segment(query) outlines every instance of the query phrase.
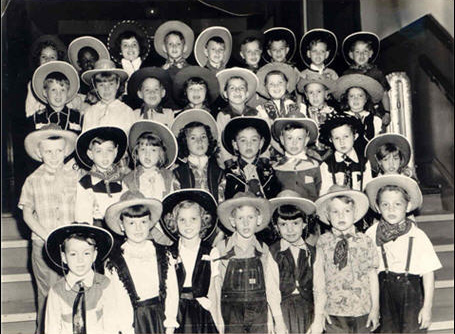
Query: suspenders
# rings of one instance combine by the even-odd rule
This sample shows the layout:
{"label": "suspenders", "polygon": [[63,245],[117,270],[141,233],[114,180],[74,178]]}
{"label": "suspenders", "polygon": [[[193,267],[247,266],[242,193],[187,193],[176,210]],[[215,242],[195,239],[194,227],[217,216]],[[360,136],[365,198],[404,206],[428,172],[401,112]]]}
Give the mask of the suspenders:
{"label": "suspenders", "polygon": [[[406,264],[405,269],[405,276],[408,276],[410,265],[412,252],[413,242],[414,237],[410,236],[408,240],[408,247]],[[383,245],[381,245],[381,253],[383,260],[386,273],[390,272],[389,271],[386,253]]]}

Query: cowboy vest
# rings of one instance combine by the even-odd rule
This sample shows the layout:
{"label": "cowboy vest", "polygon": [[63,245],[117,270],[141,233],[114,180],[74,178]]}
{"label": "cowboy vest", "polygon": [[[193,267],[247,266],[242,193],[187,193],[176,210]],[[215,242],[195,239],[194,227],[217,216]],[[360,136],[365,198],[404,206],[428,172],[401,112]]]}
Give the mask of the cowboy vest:
{"label": "cowboy vest", "polygon": [[[325,163],[327,163],[328,169],[332,176],[333,184],[337,184],[335,174],[340,172],[344,173],[346,169],[346,166],[344,162],[337,162],[335,158],[335,154],[331,154],[326,158]],[[363,189],[363,174],[365,171],[365,165],[367,161],[362,155],[358,154],[357,155],[359,162],[352,162],[350,166],[351,172],[359,172],[355,181],[360,182],[360,189]]]}

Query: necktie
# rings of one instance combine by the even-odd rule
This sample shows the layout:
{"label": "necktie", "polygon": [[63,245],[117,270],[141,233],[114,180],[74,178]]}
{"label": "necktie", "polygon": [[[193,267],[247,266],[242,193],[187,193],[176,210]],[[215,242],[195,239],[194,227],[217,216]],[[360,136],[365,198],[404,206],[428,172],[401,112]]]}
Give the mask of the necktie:
{"label": "necktie", "polygon": [[343,185],[349,186],[349,188],[352,188],[352,172],[351,167],[350,167],[353,161],[353,160],[349,158],[346,154],[343,154],[342,158],[343,156],[344,163],[346,166],[344,173],[344,180]]}
{"label": "necktie", "polygon": [[87,334],[86,325],[86,311],[85,294],[85,290],[84,285],[82,281],[78,281],[75,285],[79,286],[79,290],[75,299],[73,306],[73,311],[72,315],[73,323],[73,334]]}
{"label": "necktie", "polygon": [[343,269],[347,264],[348,254],[348,241],[347,239],[349,235],[344,235],[342,234],[338,237],[341,238],[337,243],[335,247],[333,260],[335,265],[337,265],[339,270]]}

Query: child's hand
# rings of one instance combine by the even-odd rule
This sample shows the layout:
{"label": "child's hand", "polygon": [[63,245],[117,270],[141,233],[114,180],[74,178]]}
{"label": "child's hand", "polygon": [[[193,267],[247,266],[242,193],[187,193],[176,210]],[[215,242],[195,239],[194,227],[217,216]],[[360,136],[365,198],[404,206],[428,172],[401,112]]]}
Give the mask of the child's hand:
{"label": "child's hand", "polygon": [[173,327],[166,327],[165,332],[167,334],[174,334],[175,328]]}
{"label": "child's hand", "polygon": [[287,334],[288,332],[286,326],[283,321],[278,321],[275,326],[275,334]]}
{"label": "child's hand", "polygon": [[431,307],[423,307],[420,311],[418,315],[418,322],[420,325],[420,327],[418,328],[422,329],[429,328],[429,327],[431,324],[431,320],[432,316]]}
{"label": "child's hand", "polygon": [[323,327],[324,327],[320,321],[314,321],[306,333],[307,334],[318,334],[322,333],[324,329]]}
{"label": "child's hand", "polygon": [[370,332],[371,332],[375,330],[379,325],[379,310],[373,310],[369,313],[367,321],[366,326],[368,329],[371,325]]}

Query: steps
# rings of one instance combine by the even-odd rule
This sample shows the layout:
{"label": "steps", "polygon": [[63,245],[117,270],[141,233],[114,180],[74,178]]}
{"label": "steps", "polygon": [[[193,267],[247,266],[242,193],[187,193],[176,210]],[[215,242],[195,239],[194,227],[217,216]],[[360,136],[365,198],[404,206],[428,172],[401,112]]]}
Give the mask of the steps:
{"label": "steps", "polygon": [[[2,234],[1,239],[2,267],[1,265],[2,299],[1,332],[8,334],[33,334],[35,327],[35,308],[33,284],[29,268],[29,242],[23,238],[27,235],[22,222],[17,223],[14,218],[9,217],[2,219],[1,225]],[[433,323],[430,328],[431,334],[454,333],[454,213],[434,213],[430,207],[426,213],[416,217],[418,226],[428,235],[434,246],[443,267],[442,269],[435,272],[435,290],[433,306]]]}

